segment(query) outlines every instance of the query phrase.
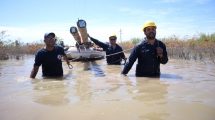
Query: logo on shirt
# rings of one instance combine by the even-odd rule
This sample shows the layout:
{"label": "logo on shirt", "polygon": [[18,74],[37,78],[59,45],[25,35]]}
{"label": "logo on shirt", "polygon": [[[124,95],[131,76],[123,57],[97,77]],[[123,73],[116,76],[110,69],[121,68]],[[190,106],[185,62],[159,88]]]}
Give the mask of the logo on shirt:
{"label": "logo on shirt", "polygon": [[146,53],[150,51],[149,49],[145,49],[141,51],[142,53]]}
{"label": "logo on shirt", "polygon": [[60,61],[62,59],[62,55],[58,55],[57,57]]}

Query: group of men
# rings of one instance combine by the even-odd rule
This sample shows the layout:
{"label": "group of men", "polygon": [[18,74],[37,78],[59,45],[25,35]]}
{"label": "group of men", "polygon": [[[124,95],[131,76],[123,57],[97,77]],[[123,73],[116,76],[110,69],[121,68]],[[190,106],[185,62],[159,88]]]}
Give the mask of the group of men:
{"label": "group of men", "polygon": [[[143,41],[134,47],[121,73],[122,75],[126,75],[129,72],[133,65],[136,60],[137,59],[138,59],[136,67],[136,71],[135,75],[139,77],[159,77],[160,75],[160,64],[166,64],[168,61],[168,57],[165,44],[159,40],[156,39],[156,31],[157,27],[155,23],[152,21],[148,21],[144,23],[143,29],[142,29],[146,37],[145,37]],[[30,77],[34,79],[38,71],[40,65],[42,65],[42,73],[43,77],[63,77],[62,58],[66,61],[69,66],[71,64],[70,63],[65,53],[63,48],[55,45],[56,40],[55,38],[55,34],[53,33],[47,33],[44,37],[45,48],[40,49],[36,54],[35,59],[35,61]],[[90,40],[103,49],[106,53],[106,60],[108,65],[120,65],[123,58],[126,61],[127,58],[125,56],[122,47],[121,47],[116,43],[117,39],[117,35],[111,35],[109,38],[109,44],[104,43],[90,36],[89,35]]]}

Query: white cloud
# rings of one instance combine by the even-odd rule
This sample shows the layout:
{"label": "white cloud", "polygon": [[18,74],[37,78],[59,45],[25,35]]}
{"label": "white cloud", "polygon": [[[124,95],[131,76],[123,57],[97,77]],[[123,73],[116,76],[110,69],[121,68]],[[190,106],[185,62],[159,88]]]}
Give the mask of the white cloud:
{"label": "white cloud", "polygon": [[[7,31],[7,35],[8,33],[12,39],[19,39],[23,42],[27,43],[28,42],[33,42],[43,40],[44,33],[49,32],[53,32],[57,35],[55,36],[62,38],[66,44],[73,45],[75,44],[75,41],[73,37],[70,33],[69,30],[72,25],[68,23],[55,23],[49,24],[51,23],[47,24],[40,24],[32,26],[22,27],[4,27],[0,26],[0,31],[5,30]],[[110,35],[114,33],[117,34],[118,38],[120,38],[120,30],[121,28],[122,32],[121,36],[122,40],[129,40],[130,38],[137,37],[141,37],[141,31],[139,25],[138,27],[134,25],[130,24],[131,25],[127,24],[122,26],[116,25],[111,26],[109,25],[102,25],[99,24],[95,25],[91,25],[87,26],[87,30],[90,35],[104,42],[108,41],[109,34]]]}
{"label": "white cloud", "polygon": [[[56,35],[61,38],[64,39],[65,44],[71,45],[75,45],[75,41],[69,31],[70,27],[76,25],[76,21],[73,21],[69,23],[46,23],[38,24],[30,26],[16,27],[10,27],[0,26],[0,31],[5,30],[7,31],[7,35],[8,33],[12,38],[17,39],[17,38],[26,43],[27,42],[32,42],[39,41],[43,39],[44,33],[49,32],[55,32]],[[135,22],[131,23],[124,22],[108,24],[98,23],[94,21],[93,22],[89,20],[87,23],[87,30],[88,32],[91,36],[104,42],[108,41],[109,34],[116,33],[118,37],[118,42],[120,42],[120,28],[122,32],[121,36],[123,41],[128,40],[135,37],[139,38],[143,38],[145,34],[141,31],[142,25],[142,23]],[[186,35],[192,36],[202,31],[198,31],[201,30],[207,32],[207,33],[211,33],[212,32],[208,30],[214,30],[214,27],[212,26],[205,27],[204,30],[203,29],[199,29],[199,26],[194,25],[196,24],[191,24],[193,21],[193,19],[181,19],[180,22],[173,22],[169,21],[165,22],[160,21],[156,21],[158,26],[157,33],[157,37],[159,38],[168,37],[172,35],[175,35],[181,37],[188,36]],[[214,23],[214,20],[210,20],[211,23]],[[183,26],[183,24],[186,25],[190,25],[188,26]],[[123,10],[126,11],[126,9]]]}
{"label": "white cloud", "polygon": [[[180,3],[184,2],[185,3],[189,1],[185,0],[162,0],[159,2],[168,3],[177,3],[182,2]],[[209,2],[213,0],[193,0],[188,2],[192,3],[203,4],[205,4]]]}
{"label": "white cloud", "polygon": [[141,27],[135,24],[129,23],[121,23],[121,25],[117,24],[111,25],[112,26],[108,25],[100,25],[94,26],[88,29],[88,31],[91,36],[103,41],[106,42],[108,41],[108,37],[113,34],[116,34],[118,38],[118,42],[120,42],[120,28],[121,30],[121,37],[122,41],[126,41],[132,39],[130,38],[138,37],[142,37],[143,33],[142,35]]}
{"label": "white cloud", "polygon": [[[49,32],[53,32],[59,37],[63,39],[64,39],[65,44],[71,45],[75,45],[75,41],[69,31],[70,26],[63,25],[59,24],[53,24],[55,25],[49,24],[42,24],[38,25],[26,27],[20,28],[22,27],[0,27],[0,30],[7,30],[7,33],[13,38],[20,38],[22,42],[33,42],[42,40],[43,38],[44,33]],[[139,38],[143,38],[144,34],[141,30],[141,25],[129,23],[125,23],[121,25],[110,25],[112,26],[106,25],[94,25],[96,26],[90,25],[87,29],[88,33],[93,37],[104,42],[108,42],[108,38],[111,34],[115,33],[118,37],[118,42],[120,42],[120,28],[121,30],[121,39],[122,41],[126,41],[136,37]],[[167,30],[164,26],[166,25],[159,25],[160,27],[158,28],[157,35],[159,38],[168,36],[174,34],[181,34],[179,33],[172,33],[175,32],[179,32],[183,31],[181,29],[177,29],[174,27],[168,27],[168,29]],[[173,26],[175,25],[170,25]]]}
{"label": "white cloud", "polygon": [[69,32],[69,30],[70,26],[67,26],[63,24],[54,23],[51,23],[47,24],[39,24],[31,26],[17,27],[6,27],[0,26],[0,30],[6,30],[8,35],[13,39],[19,39],[23,42],[27,43],[28,42],[33,42],[43,40],[43,37],[46,32],[54,32],[56,35],[57,36],[64,39],[66,42],[67,43],[71,44],[74,42],[70,39],[73,39]]}
{"label": "white cloud", "polygon": [[175,3],[183,0],[161,0],[161,2],[168,3]]}
{"label": "white cloud", "polygon": [[211,1],[212,0],[194,0],[195,3],[200,4],[205,4]]}
{"label": "white cloud", "polygon": [[175,8],[164,8],[160,9],[162,8],[145,9],[129,8],[123,7],[125,8],[120,8],[119,11],[125,14],[132,16],[141,16],[143,18],[149,18],[153,16],[157,18],[160,18],[162,16],[168,15],[173,13],[179,10]]}

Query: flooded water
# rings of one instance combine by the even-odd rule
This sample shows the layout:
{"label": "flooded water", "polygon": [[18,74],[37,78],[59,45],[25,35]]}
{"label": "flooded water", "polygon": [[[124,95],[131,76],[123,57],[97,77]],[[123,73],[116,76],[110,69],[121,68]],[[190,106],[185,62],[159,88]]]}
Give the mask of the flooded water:
{"label": "flooded water", "polygon": [[135,64],[127,77],[119,75],[123,67],[124,66],[118,66],[106,65],[105,59],[92,62],[72,62],[74,69],[69,69],[64,62],[64,79],[43,79],[41,76],[41,67],[35,79],[30,79],[29,77],[34,61],[34,56],[27,56],[22,60],[14,60],[0,61],[0,120],[83,120],[215,120],[215,96],[213,92],[215,91],[215,65],[202,63],[201,62],[177,60],[172,59],[165,65],[161,65],[161,70],[162,74],[160,78],[135,77]]}

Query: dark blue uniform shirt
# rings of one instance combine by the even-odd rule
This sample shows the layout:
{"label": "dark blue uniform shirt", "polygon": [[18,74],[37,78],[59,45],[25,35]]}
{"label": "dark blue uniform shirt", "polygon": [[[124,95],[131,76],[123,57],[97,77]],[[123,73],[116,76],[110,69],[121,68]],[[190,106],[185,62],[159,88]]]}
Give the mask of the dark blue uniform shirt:
{"label": "dark blue uniform shirt", "polygon": [[[115,48],[114,49],[111,45],[107,44],[106,44],[95,39],[91,37],[90,39],[97,45],[102,48],[103,48],[104,51],[106,51],[106,59],[108,64],[115,65],[120,65],[123,58],[124,60],[125,58],[125,56],[121,47],[120,47],[117,43]],[[117,54],[114,54],[115,53]]]}
{"label": "dark blue uniform shirt", "polygon": [[[148,44],[146,40],[145,40],[135,47],[134,48],[129,57],[129,62],[127,63],[126,64],[122,72],[122,74],[127,74],[133,65],[137,58],[138,60],[136,67],[136,76],[159,76],[160,74],[160,62],[161,64],[165,64],[168,62],[168,58],[165,44],[162,42],[158,40],[155,41],[154,45]],[[163,50],[163,56],[161,60],[161,58],[157,56],[156,49],[157,47],[161,47]]]}
{"label": "dark blue uniform shirt", "polygon": [[36,54],[35,61],[34,65],[37,66],[38,66],[42,65],[42,73],[44,77],[58,77],[63,76],[63,71],[61,58],[65,55],[64,49],[63,48],[59,46],[55,46],[54,49],[55,50],[49,51],[43,48],[39,50]]}

